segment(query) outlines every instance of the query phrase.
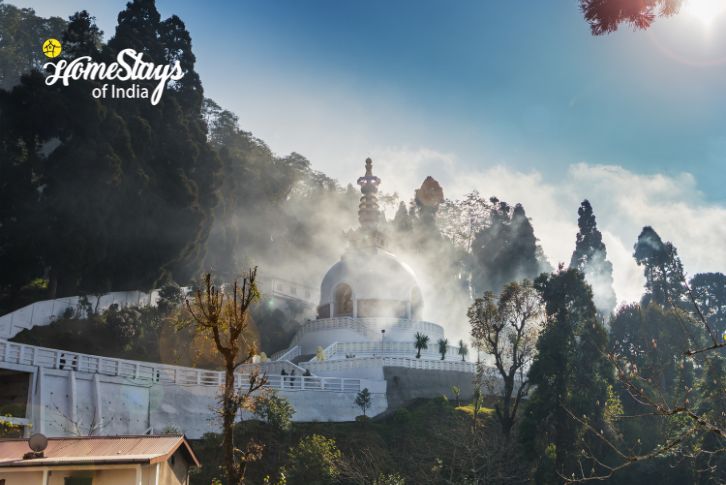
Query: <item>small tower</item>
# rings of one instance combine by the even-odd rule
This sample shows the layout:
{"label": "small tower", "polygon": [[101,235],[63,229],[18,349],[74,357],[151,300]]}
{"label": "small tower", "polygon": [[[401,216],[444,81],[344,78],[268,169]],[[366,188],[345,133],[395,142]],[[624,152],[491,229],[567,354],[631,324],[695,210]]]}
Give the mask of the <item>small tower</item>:
{"label": "small tower", "polygon": [[372,231],[377,229],[380,216],[379,207],[377,201],[378,186],[382,180],[372,174],[372,162],[371,158],[367,158],[365,162],[366,170],[365,175],[357,179],[357,184],[361,186],[361,191],[362,195],[359,206],[359,221],[362,229],[368,231]]}
{"label": "small tower", "polygon": [[364,176],[358,178],[357,183],[361,188],[362,195],[360,201],[358,215],[361,228],[359,242],[369,246],[383,247],[384,243],[383,234],[379,231],[378,226],[381,216],[377,199],[378,186],[381,182],[380,178],[372,174],[372,162],[371,158],[367,158],[365,162],[366,171]]}

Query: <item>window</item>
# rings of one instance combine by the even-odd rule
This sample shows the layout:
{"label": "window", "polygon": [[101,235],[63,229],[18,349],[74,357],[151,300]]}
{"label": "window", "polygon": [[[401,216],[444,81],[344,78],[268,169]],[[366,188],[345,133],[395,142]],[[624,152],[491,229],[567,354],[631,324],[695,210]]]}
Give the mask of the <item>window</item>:
{"label": "window", "polygon": [[351,287],[345,283],[341,283],[336,288],[334,302],[334,312],[335,316],[353,316],[353,296]]}
{"label": "window", "polygon": [[92,478],[90,477],[66,477],[64,480],[64,485],[92,485]]}

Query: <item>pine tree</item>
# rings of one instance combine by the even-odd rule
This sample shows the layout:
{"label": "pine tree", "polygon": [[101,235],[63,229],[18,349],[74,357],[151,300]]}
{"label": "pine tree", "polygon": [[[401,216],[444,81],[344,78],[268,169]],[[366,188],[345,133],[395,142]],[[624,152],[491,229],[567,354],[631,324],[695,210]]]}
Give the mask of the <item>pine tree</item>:
{"label": "pine tree", "polygon": [[102,45],[102,40],[103,32],[95,25],[95,17],[92,17],[85,9],[70,16],[68,25],[62,36],[62,44],[63,48],[62,55],[70,59],[82,56],[89,56],[95,59],[99,55]]}
{"label": "pine tree", "polygon": [[543,256],[534,233],[534,229],[521,204],[512,207],[505,202],[492,197],[489,224],[477,233],[472,244],[472,255],[475,262],[472,271],[472,282],[475,292],[480,293],[487,291],[497,292],[507,283],[521,279],[535,279],[541,272],[551,270]]}
{"label": "pine tree", "polygon": [[[707,419],[722,430],[726,428],[726,358],[716,355],[711,355],[706,361],[703,377],[698,386],[700,398],[699,414]],[[708,433],[703,436],[701,443],[703,453],[697,457],[697,469],[701,475],[699,483],[722,483],[726,481],[726,455],[723,451],[726,441],[723,437],[719,437],[714,433]]]}
{"label": "pine tree", "polygon": [[411,231],[412,227],[412,222],[410,217],[405,203],[401,201],[398,208],[393,220],[393,224],[396,231],[400,233],[407,233]]}
{"label": "pine tree", "polygon": [[[573,415],[585,420],[596,429],[606,429],[604,412],[609,386],[613,381],[613,369],[605,354],[607,347],[607,334],[597,318],[591,292],[580,272],[572,269],[549,275],[542,275],[535,283],[545,304],[548,321],[537,344],[538,353],[529,372],[530,382],[535,388],[530,397],[520,429],[523,444],[532,458],[539,458],[535,472],[536,483],[561,483],[558,474],[569,476],[578,467],[579,451],[590,438],[584,431],[584,426],[574,419]],[[593,448],[599,446],[595,439],[586,446]],[[584,463],[588,467],[597,465],[593,463]]]}
{"label": "pine tree", "polygon": [[726,276],[722,273],[701,273],[696,275],[691,279],[689,284],[696,303],[708,323],[711,330],[716,338],[720,338],[726,331]]}
{"label": "pine tree", "polygon": [[602,240],[602,235],[598,229],[592,207],[588,200],[584,200],[578,210],[578,224],[579,230],[576,237],[576,246],[571,258],[569,267],[580,270],[585,276],[586,281],[591,285],[595,304],[597,309],[604,314],[608,314],[615,308],[616,300],[613,288],[612,265],[607,259],[607,253],[605,245]]}
{"label": "pine tree", "polygon": [[646,226],[642,230],[634,247],[634,257],[638,265],[643,267],[646,280],[646,291],[641,301],[645,306],[652,301],[662,306],[671,305],[682,306],[685,301],[686,290],[684,285],[685,281],[683,267],[675,247],[669,242],[664,242],[652,227]]}

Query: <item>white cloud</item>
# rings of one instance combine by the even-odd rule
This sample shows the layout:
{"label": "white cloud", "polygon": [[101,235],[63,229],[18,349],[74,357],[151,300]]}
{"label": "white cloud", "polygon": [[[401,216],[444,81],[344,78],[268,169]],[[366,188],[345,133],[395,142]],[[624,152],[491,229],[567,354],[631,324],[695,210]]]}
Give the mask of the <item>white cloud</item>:
{"label": "white cloud", "polygon": [[616,165],[593,165],[582,163],[571,165],[562,179],[557,182],[548,182],[540,171],[520,172],[500,164],[476,170],[461,171],[456,155],[425,148],[388,147],[372,150],[375,172],[384,180],[380,188],[387,192],[396,191],[407,200],[428,174],[440,181],[447,197],[456,198],[475,188],[484,196],[494,195],[511,203],[521,202],[532,219],[536,233],[551,264],[569,262],[577,230],[577,209],[581,200],[587,197],[592,204],[608,250],[608,259],[613,263],[615,291],[619,302],[638,300],[642,293],[644,281],[641,270],[632,259],[632,248],[642,227],[652,225],[663,239],[675,243],[689,275],[709,271],[726,271],[726,207],[705,203],[693,176],[688,173],[673,175],[636,173]]}

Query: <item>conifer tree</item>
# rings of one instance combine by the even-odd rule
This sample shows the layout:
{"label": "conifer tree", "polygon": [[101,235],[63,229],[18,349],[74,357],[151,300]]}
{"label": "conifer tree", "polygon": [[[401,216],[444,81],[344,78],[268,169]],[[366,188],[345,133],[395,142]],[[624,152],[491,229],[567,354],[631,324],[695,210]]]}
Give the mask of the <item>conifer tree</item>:
{"label": "conifer tree", "polygon": [[643,267],[646,280],[646,291],[641,300],[644,305],[653,302],[665,306],[673,305],[680,306],[684,303],[686,293],[683,266],[675,248],[670,242],[664,242],[653,228],[646,225],[641,232],[634,247],[634,257],[638,265]]}
{"label": "conifer tree", "polygon": [[540,272],[552,269],[543,257],[535,236],[533,227],[521,203],[513,207],[504,202],[492,197],[489,224],[477,233],[472,244],[472,255],[475,262],[472,272],[472,282],[475,292],[480,293],[487,291],[497,292],[508,283],[520,279],[534,279]]}
{"label": "conifer tree", "polygon": [[702,273],[694,275],[689,284],[695,301],[707,322],[711,330],[719,340],[725,331],[726,333],[726,276],[722,273]]}
{"label": "conifer tree", "polygon": [[585,276],[586,281],[591,285],[593,292],[593,298],[597,309],[604,314],[608,314],[615,308],[616,298],[613,289],[612,264],[607,259],[607,253],[605,245],[602,240],[602,235],[598,229],[592,207],[588,200],[584,200],[578,210],[578,224],[579,230],[576,237],[576,245],[572,255],[569,267],[580,270]]}
{"label": "conifer tree", "polygon": [[[606,355],[607,337],[604,329],[597,319],[590,289],[580,272],[571,269],[539,277],[535,283],[544,301],[548,320],[537,344],[538,353],[529,372],[530,383],[536,388],[531,394],[520,428],[522,441],[528,453],[536,462],[535,479],[536,483],[561,483],[560,475],[569,476],[579,464],[579,451],[588,440],[588,446],[597,447],[596,439],[590,443],[583,424],[574,418],[582,419],[597,429],[606,429],[604,412],[609,386],[613,381],[613,369]],[[584,466],[597,466],[594,462]]]}
{"label": "conifer tree", "polygon": [[[700,394],[699,414],[706,418],[722,430],[726,429],[726,359],[718,355],[711,355],[706,361],[703,376],[698,386]],[[726,479],[726,454],[723,449],[726,445],[726,439],[712,432],[704,435],[701,444],[703,452],[698,458],[696,468],[701,476],[701,483],[723,483]]]}
{"label": "conifer tree", "polygon": [[411,218],[409,214],[405,203],[401,201],[398,208],[393,220],[393,224],[396,231],[400,233],[407,233],[411,231],[412,225]]}

